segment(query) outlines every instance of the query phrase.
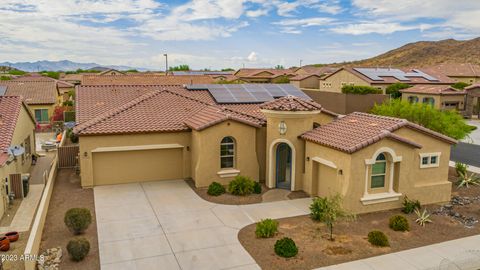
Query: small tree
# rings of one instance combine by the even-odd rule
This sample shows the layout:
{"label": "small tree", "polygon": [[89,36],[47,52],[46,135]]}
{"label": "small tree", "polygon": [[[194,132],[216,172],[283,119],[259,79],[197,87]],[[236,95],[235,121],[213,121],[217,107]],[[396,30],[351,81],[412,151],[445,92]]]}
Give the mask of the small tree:
{"label": "small tree", "polygon": [[325,223],[329,230],[329,239],[333,242],[333,229],[334,225],[339,219],[344,218],[354,218],[354,216],[342,208],[342,197],[338,194],[335,195],[328,197],[319,197],[315,198],[310,206],[311,213],[310,215],[313,220],[318,221]]}
{"label": "small tree", "polygon": [[411,87],[410,85],[403,83],[398,82],[400,83],[396,83],[389,85],[386,89],[386,94],[392,95],[390,96],[395,99],[396,99],[401,97],[401,93],[400,90],[405,89]]}
{"label": "small tree", "polygon": [[189,65],[178,65],[180,66],[175,66],[169,67],[169,71],[188,71],[190,70]]}
{"label": "small tree", "polygon": [[466,87],[472,85],[464,82],[457,82],[451,85],[451,86],[456,89],[462,90]]}
{"label": "small tree", "polygon": [[276,64],[275,69],[281,70],[279,69],[284,69],[284,66],[282,65],[277,65]]}
{"label": "small tree", "polygon": [[58,106],[54,108],[54,111],[52,116],[52,120],[53,122],[64,121],[64,117],[65,107],[62,107]]}

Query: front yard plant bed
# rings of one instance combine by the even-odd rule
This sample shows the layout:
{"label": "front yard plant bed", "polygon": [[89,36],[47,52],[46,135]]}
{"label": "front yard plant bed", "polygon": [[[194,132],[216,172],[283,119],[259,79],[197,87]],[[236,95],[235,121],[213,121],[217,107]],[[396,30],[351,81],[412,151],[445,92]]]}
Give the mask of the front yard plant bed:
{"label": "front yard plant bed", "polygon": [[[443,205],[430,205],[422,206],[421,212],[425,209],[432,214],[429,218],[433,221],[423,227],[415,222],[418,216],[414,213],[408,214],[402,213],[400,209],[357,215],[354,221],[341,221],[336,223],[334,231],[334,241],[329,240],[328,230],[324,224],[313,221],[309,215],[279,219],[278,233],[271,238],[258,238],[255,234],[256,224],[249,225],[240,230],[238,237],[243,246],[256,261],[262,269],[310,269],[357,260],[370,257],[433,244],[465,237],[480,234],[480,223],[467,221],[480,220],[480,187],[459,188],[453,183],[452,188],[452,201]],[[298,249],[298,254],[291,258],[283,258],[275,254],[274,247],[276,241],[285,237],[293,239]],[[376,247],[368,242],[368,234],[372,231],[381,231],[387,236],[390,247]],[[389,218],[396,215],[405,216],[409,224],[409,231],[394,231],[389,226]],[[456,181],[456,177],[451,177],[451,182]]]}

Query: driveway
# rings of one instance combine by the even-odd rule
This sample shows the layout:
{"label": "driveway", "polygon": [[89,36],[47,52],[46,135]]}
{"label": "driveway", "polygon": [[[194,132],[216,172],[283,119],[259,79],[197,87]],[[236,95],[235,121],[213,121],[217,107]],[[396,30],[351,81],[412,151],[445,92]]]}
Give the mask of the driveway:
{"label": "driveway", "polygon": [[205,269],[211,270],[218,269],[260,269],[253,259],[238,241],[237,235],[239,230],[245,226],[265,218],[279,218],[309,214],[310,198],[238,206],[234,205],[221,205],[208,202],[197,196],[183,180],[166,181],[95,187],[94,191],[99,243],[100,259],[102,269],[194,269],[198,270]]}

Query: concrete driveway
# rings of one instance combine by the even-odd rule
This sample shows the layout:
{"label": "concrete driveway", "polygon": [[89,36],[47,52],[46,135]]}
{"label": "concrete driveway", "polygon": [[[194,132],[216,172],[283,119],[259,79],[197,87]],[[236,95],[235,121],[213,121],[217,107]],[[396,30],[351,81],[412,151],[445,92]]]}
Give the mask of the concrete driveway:
{"label": "concrete driveway", "polygon": [[211,270],[218,269],[261,269],[239,242],[237,236],[239,229],[265,218],[280,218],[308,214],[311,198],[239,206],[235,205],[221,205],[208,202],[197,196],[183,180],[153,182],[95,187],[94,191],[101,267],[105,269],[194,269],[198,270],[205,269]]}

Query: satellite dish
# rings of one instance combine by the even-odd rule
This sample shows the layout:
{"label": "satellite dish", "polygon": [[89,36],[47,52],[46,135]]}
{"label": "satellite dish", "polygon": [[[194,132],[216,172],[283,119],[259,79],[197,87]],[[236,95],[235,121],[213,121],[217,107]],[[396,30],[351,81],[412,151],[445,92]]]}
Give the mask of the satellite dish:
{"label": "satellite dish", "polygon": [[25,153],[25,149],[23,147],[17,145],[9,147],[9,153],[15,157],[20,156]]}

